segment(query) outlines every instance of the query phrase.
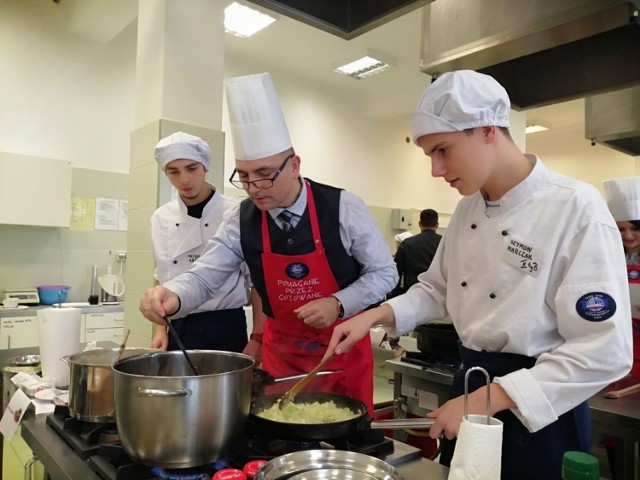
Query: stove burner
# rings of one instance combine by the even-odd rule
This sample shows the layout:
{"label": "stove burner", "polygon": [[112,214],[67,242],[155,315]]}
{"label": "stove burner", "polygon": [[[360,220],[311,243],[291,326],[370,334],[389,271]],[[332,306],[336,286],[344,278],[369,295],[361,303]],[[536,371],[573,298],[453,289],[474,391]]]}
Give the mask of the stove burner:
{"label": "stove burner", "polygon": [[96,453],[102,443],[119,439],[116,429],[115,424],[109,423],[93,423],[81,421],[71,417],[68,407],[64,406],[56,406],[53,414],[47,416],[46,423],[54,429],[73,449],[81,458],[85,459]]}
{"label": "stove burner", "polygon": [[216,470],[208,470],[205,472],[202,468],[195,469],[175,470],[165,469],[158,467],[151,468],[151,473],[162,479],[179,480],[200,480],[205,479],[209,480],[215,471]]}

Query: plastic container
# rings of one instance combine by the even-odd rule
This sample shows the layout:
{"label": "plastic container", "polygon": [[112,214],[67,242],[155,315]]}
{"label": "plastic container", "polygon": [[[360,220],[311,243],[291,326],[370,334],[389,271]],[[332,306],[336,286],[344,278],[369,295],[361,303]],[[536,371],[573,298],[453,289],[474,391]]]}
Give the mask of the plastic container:
{"label": "plastic container", "polygon": [[212,480],[246,480],[247,478],[245,474],[240,470],[230,468],[224,469],[219,471],[213,475]]}
{"label": "plastic container", "polygon": [[[59,302],[64,302],[67,300],[69,289],[70,291],[71,287],[67,285],[42,285],[37,287],[40,303],[46,305],[51,305],[55,304]],[[60,291],[60,298],[57,296]]]}
{"label": "plastic container", "polygon": [[268,462],[265,460],[254,460],[245,464],[243,468],[243,472],[246,476],[247,479],[253,479],[260,468]]}
{"label": "plastic container", "polygon": [[562,480],[600,480],[598,459],[592,455],[577,451],[569,451],[564,453],[562,468]]}

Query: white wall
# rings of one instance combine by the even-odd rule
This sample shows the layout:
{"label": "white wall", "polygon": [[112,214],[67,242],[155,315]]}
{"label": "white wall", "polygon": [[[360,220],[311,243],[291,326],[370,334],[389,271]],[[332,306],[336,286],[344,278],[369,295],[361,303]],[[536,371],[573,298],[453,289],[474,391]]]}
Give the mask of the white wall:
{"label": "white wall", "polygon": [[0,0],[0,151],[69,160],[76,167],[124,173],[129,172],[129,135],[133,128],[133,103],[135,72],[135,48],[136,34],[135,23],[106,45],[74,34],[69,25],[65,1],[57,3],[41,0]]}

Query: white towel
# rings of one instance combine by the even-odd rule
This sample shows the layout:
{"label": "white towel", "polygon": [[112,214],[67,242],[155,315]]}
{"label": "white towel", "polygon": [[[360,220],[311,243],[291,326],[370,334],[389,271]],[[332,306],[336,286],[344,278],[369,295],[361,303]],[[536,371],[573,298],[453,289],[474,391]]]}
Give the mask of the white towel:
{"label": "white towel", "polygon": [[448,480],[500,480],[501,470],[501,459],[503,426],[502,422],[490,416],[490,421],[488,425],[486,415],[468,415],[461,424],[449,473]]}

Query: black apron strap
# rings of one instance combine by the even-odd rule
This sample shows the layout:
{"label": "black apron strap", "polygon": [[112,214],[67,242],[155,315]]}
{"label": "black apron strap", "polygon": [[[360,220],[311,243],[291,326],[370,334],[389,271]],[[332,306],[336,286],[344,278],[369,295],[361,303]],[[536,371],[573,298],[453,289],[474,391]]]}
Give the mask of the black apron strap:
{"label": "black apron strap", "polygon": [[[247,334],[247,324],[244,309],[240,307],[235,309],[201,312],[188,315],[184,318],[173,320],[173,325],[186,349],[222,350],[242,353],[248,341]],[[169,338],[168,351],[180,349],[170,335]]]}
{"label": "black apron strap", "polygon": [[[591,445],[591,424],[588,403],[584,402],[572,410],[560,416],[558,420],[537,432],[531,434],[509,409],[493,415],[504,423],[502,454],[502,480],[560,480],[562,459],[564,452],[570,450],[576,450],[590,453]],[[462,362],[454,377],[454,381],[450,393],[450,399],[464,394],[464,378],[468,369],[475,366],[483,367],[488,372],[491,379],[497,376],[502,376],[523,368],[531,368],[536,362],[535,358],[509,353],[480,352],[471,350],[459,344],[459,349]],[[456,440],[449,440],[442,438],[441,443],[440,463],[449,467],[454,452]],[[469,376],[468,389],[471,392],[487,384],[484,375],[474,373]]]}

